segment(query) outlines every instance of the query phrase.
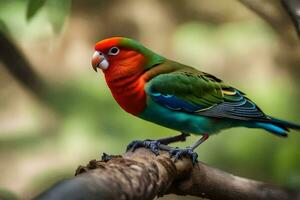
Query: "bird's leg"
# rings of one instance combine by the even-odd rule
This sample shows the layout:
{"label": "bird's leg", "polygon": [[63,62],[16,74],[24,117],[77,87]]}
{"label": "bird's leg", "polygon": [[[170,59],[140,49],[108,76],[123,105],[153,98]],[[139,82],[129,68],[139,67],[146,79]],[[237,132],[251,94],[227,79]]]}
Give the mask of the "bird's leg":
{"label": "bird's leg", "polygon": [[185,132],[181,132],[181,134],[176,136],[169,137],[163,138],[156,140],[162,144],[167,145],[172,143],[182,141],[186,141],[186,137],[190,136],[190,134]]}
{"label": "bird's leg", "polygon": [[179,159],[184,156],[191,158],[193,164],[197,163],[198,154],[193,151],[201,144],[209,138],[209,135],[207,134],[203,134],[203,136],[195,143],[192,146],[184,148],[181,149],[177,147],[175,148],[170,149],[169,152],[171,157],[175,156],[175,161]]}
{"label": "bird's leg", "polygon": [[188,133],[182,132],[181,134],[176,136],[164,138],[156,140],[146,140],[142,141],[138,140],[132,141],[127,147],[127,152],[130,148],[133,151],[138,148],[143,147],[150,149],[155,155],[158,155],[160,149],[169,151],[171,148],[167,146],[168,144],[180,141],[184,141],[187,139],[185,138],[191,135]]}
{"label": "bird's leg", "polygon": [[202,134],[204,135],[190,147],[193,151],[195,149],[204,142],[209,138],[209,134],[205,133],[206,134]]}

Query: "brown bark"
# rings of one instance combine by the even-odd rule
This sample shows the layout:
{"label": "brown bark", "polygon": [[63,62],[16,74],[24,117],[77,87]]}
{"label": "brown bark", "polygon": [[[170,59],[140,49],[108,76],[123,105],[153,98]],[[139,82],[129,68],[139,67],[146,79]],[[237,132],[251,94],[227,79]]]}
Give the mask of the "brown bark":
{"label": "brown bark", "polygon": [[295,200],[300,199],[300,192],[261,182],[235,176],[206,165],[201,162],[193,166],[190,160],[185,158],[175,162],[170,158],[167,152],[163,152],[157,157],[145,149],[137,149],[134,153],[130,152],[126,153],[122,156],[106,156],[100,161],[93,160],[85,167],[81,166],[76,170],[76,177],[57,184],[35,199],[43,200],[56,199],[56,200],[65,199],[122,199],[127,200],[140,199],[149,200],[159,196],[172,193],[179,195],[191,195],[211,199],[220,199],[224,200],[231,199],[241,199],[245,200],[250,199],[263,200],[267,199],[282,200]]}

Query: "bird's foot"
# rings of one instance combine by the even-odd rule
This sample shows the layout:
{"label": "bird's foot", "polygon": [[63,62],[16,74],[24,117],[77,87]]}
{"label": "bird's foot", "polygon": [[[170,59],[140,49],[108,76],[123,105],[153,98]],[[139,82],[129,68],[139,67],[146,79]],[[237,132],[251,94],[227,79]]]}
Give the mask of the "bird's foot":
{"label": "bird's foot", "polygon": [[197,157],[198,159],[198,154],[194,152],[192,148],[190,147],[182,148],[182,149],[177,147],[175,148],[171,148],[173,149],[169,150],[169,153],[171,157],[175,157],[175,161],[176,161],[181,158],[183,157],[187,157],[191,159],[193,164],[193,165],[197,163],[198,162]]}
{"label": "bird's foot", "polygon": [[134,140],[136,141],[132,141],[127,147],[127,151],[131,149],[132,152],[136,150],[138,148],[143,147],[148,149],[156,155],[159,155],[159,148],[160,142],[155,140],[146,140],[142,141],[138,140]]}

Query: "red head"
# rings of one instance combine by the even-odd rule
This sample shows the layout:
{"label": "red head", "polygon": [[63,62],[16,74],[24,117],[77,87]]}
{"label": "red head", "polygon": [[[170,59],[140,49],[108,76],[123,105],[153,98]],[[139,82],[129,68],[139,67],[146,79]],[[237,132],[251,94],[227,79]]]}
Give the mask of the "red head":
{"label": "red head", "polygon": [[156,54],[150,50],[146,48],[141,44],[134,40],[128,38],[120,37],[112,37],[114,38],[109,38],[96,43],[95,48],[95,52],[92,59],[92,65],[95,71],[97,71],[97,68],[101,68],[108,79],[115,78],[122,76],[126,76],[126,77],[139,74],[148,69],[164,61],[164,58]]}
{"label": "red head", "polygon": [[107,81],[109,82],[116,79],[123,77],[138,76],[142,74],[144,70],[144,66],[146,62],[145,56],[141,53],[140,48],[145,48],[136,42],[130,39],[118,37],[106,39],[99,42],[95,46],[95,52],[92,59],[92,66],[96,72],[99,67],[104,73]]}
{"label": "red head", "polygon": [[114,97],[121,107],[131,114],[138,114],[145,108],[146,99],[144,90],[145,80],[143,76],[145,71],[159,63],[162,62],[163,58],[149,50],[139,43],[131,39],[119,37],[115,37],[100,41],[95,46],[95,51],[92,60],[92,66],[96,72],[98,67],[104,72],[106,81]]}

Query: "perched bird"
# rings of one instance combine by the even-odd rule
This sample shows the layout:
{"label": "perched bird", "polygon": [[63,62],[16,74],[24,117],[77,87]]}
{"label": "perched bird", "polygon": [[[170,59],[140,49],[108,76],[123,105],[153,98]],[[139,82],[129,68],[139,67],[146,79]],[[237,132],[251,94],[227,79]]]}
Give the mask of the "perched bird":
{"label": "perched bird", "polygon": [[[225,83],[217,77],[177,62],[168,59],[151,51],[138,42],[132,39],[121,37],[114,37],[97,42],[95,46],[95,51],[92,58],[92,66],[96,72],[99,67],[104,73],[107,84],[114,98],[117,102],[124,110],[133,115],[143,119],[182,132],[180,136],[171,137],[157,140],[134,141],[127,147],[134,149],[142,146],[150,148],[154,153],[158,154],[158,149],[169,149],[171,155],[177,159],[183,156],[187,156],[191,158],[195,164],[198,155],[192,151],[210,136],[209,135],[216,133],[224,129],[235,127],[262,128],[278,136],[287,136],[288,129],[300,129],[300,125],[295,124],[274,118],[267,115],[241,91]],[[165,144],[185,139],[190,133],[203,136],[191,147],[181,149],[177,148],[167,148]]]}

